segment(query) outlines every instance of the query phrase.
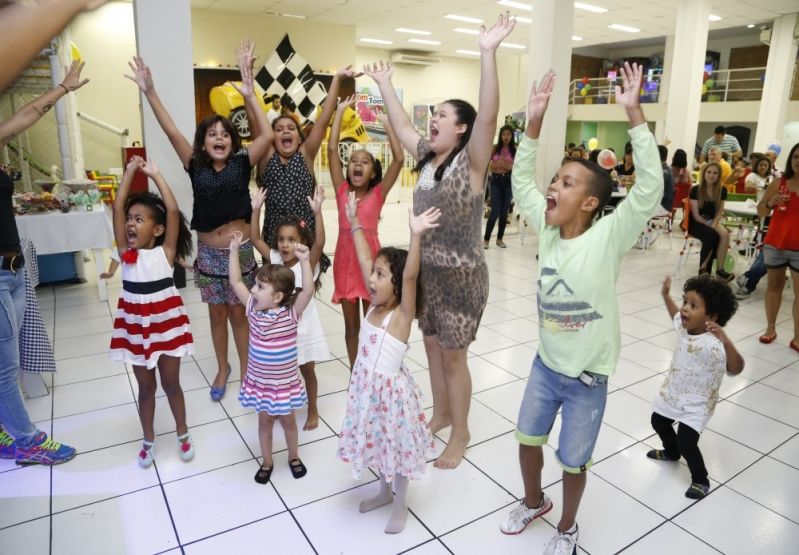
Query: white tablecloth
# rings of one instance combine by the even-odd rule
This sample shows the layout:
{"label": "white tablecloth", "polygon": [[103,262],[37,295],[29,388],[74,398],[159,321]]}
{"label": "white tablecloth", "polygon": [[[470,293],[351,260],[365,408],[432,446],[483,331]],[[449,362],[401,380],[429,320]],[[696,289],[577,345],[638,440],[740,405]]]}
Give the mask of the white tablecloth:
{"label": "white tablecloth", "polygon": [[757,215],[757,204],[746,201],[724,201],[724,210],[733,214],[742,216],[753,217]]}
{"label": "white tablecloth", "polygon": [[114,239],[112,224],[110,218],[110,211],[101,205],[95,205],[94,210],[89,212],[74,209],[68,213],[52,212],[37,214],[28,214],[16,217],[16,222],[20,238],[29,238],[35,244],[38,255],[45,255],[95,249],[112,248]]}

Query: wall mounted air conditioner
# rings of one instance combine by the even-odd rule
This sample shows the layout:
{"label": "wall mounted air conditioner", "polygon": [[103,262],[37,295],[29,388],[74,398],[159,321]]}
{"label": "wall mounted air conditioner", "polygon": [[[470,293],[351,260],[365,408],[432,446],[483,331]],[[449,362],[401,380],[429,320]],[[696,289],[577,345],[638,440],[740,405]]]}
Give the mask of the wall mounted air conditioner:
{"label": "wall mounted air conditioner", "polygon": [[391,63],[396,64],[419,65],[428,66],[440,62],[440,58],[423,54],[411,52],[394,52],[391,56]]}

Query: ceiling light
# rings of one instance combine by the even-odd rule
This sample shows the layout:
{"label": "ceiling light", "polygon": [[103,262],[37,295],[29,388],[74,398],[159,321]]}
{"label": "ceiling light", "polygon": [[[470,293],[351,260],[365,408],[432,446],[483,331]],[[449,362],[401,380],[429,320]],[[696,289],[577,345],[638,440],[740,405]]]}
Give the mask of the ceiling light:
{"label": "ceiling light", "polygon": [[432,33],[428,31],[419,30],[407,28],[400,27],[395,29],[396,32],[406,33],[408,34],[425,35],[423,36],[431,35]]}
{"label": "ceiling light", "polygon": [[608,10],[604,8],[580,2],[574,2],[574,7],[578,9],[595,13],[606,13]]}
{"label": "ceiling light", "polygon": [[424,39],[412,38],[407,41],[409,42],[417,44],[432,45],[439,45],[443,44],[439,41],[431,40]]}
{"label": "ceiling light", "polygon": [[517,2],[513,0],[498,0],[497,4],[504,6],[518,9],[526,11],[532,11],[532,5],[520,2]]}
{"label": "ceiling light", "polygon": [[444,18],[452,20],[460,21],[470,23],[481,24],[485,21],[483,19],[472,17],[453,14],[448,14],[444,16]]}
{"label": "ceiling light", "polygon": [[754,24],[750,24],[745,27],[751,29],[755,27],[755,25]]}
{"label": "ceiling light", "polygon": [[360,42],[375,44],[389,45],[393,44],[393,41],[380,39],[366,38],[359,38]]}
{"label": "ceiling light", "polygon": [[575,35],[571,35],[573,36],[571,37],[573,41],[582,41],[583,39],[583,37]]}
{"label": "ceiling light", "polygon": [[499,46],[508,48],[517,49],[524,49],[527,47],[524,45],[515,43],[503,42],[499,44],[501,45]]}
{"label": "ceiling light", "polygon": [[455,32],[472,35],[479,35],[479,31],[474,29],[464,28],[459,27],[454,29]]}
{"label": "ceiling light", "polygon": [[521,23],[529,24],[533,23],[532,22],[531,18],[523,16],[512,16],[515,20]]}
{"label": "ceiling light", "polygon": [[620,31],[631,33],[636,33],[640,32],[640,29],[633,27],[628,26],[615,23],[608,25],[608,29],[609,28]]}
{"label": "ceiling light", "polygon": [[721,21],[722,19],[721,17],[716,15],[710,14],[709,17],[709,21],[714,21],[712,22]]}
{"label": "ceiling light", "polygon": [[478,51],[459,49],[458,49],[454,52],[461,54],[467,55],[480,56],[480,52]]}
{"label": "ceiling light", "polygon": [[304,15],[286,13],[272,12],[268,12],[268,11],[264,13],[267,15],[279,17],[283,17],[301,19],[305,19],[308,18]]}

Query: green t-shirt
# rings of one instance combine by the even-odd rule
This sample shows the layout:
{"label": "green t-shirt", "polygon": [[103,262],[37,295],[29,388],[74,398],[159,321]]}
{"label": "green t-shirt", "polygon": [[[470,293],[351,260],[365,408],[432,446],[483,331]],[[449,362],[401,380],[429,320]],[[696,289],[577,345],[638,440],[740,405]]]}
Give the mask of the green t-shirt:
{"label": "green t-shirt", "polygon": [[537,229],[539,236],[538,306],[540,335],[539,353],[546,366],[565,375],[576,377],[583,371],[606,375],[612,374],[618,361],[621,340],[616,285],[623,256],[634,244],[661,201],[664,187],[662,170],[656,142],[645,123],[630,130],[637,181],[627,196],[611,214],[599,220],[580,236],[567,240],[561,238],[559,227],[545,225],[546,199],[535,182],[536,162],[538,141],[524,137],[517,151],[512,176],[513,196],[521,213]]}

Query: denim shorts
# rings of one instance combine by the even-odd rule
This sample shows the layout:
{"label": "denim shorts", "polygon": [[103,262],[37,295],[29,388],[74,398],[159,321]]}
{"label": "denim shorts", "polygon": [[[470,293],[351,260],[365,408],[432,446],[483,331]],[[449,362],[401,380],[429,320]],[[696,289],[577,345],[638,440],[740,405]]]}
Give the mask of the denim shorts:
{"label": "denim shorts", "polygon": [[607,396],[607,375],[591,374],[596,380],[593,386],[588,386],[579,379],[570,377],[555,371],[546,366],[536,354],[520,409],[517,426],[516,438],[522,445],[539,446],[546,444],[557,413],[560,408],[562,421],[556,457],[565,471],[572,473],[585,472],[593,463],[591,457],[600,429]]}
{"label": "denim shorts", "polygon": [[787,266],[794,272],[799,272],[799,251],[791,250],[779,249],[769,244],[764,244],[762,249],[763,251],[764,262],[767,268],[778,269]]}

